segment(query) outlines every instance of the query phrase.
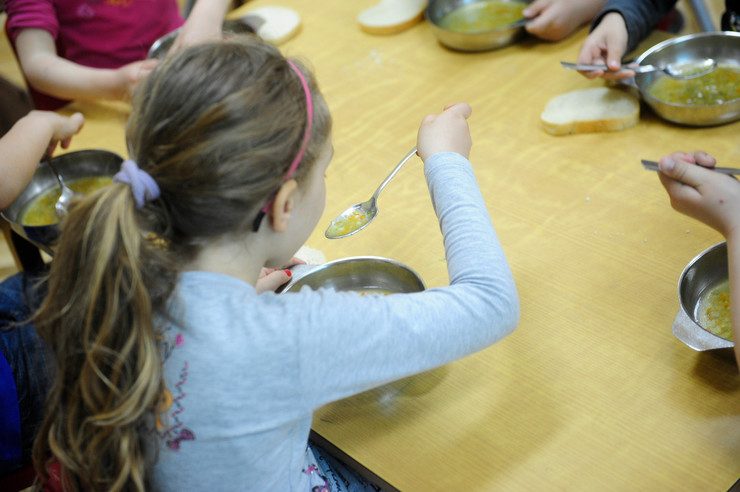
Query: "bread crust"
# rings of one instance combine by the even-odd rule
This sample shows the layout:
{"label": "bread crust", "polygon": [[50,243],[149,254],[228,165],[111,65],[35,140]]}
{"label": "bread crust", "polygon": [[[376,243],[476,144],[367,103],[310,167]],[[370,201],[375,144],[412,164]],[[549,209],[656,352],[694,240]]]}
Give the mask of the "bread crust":
{"label": "bread crust", "polygon": [[[359,13],[357,20],[361,30],[370,34],[377,35],[389,35],[398,33],[410,28],[423,20],[427,2],[416,0],[382,0],[377,4]],[[410,17],[399,15],[399,10],[405,13],[414,14]],[[383,19],[381,14],[387,14],[388,19]],[[416,12],[411,9],[416,7]],[[369,23],[367,17],[371,18]]]}
{"label": "bread crust", "polygon": [[[622,92],[615,89],[603,88],[613,95],[619,94],[623,102],[631,104],[629,114],[624,114],[624,111],[618,111],[618,115],[609,116],[610,107],[603,107],[603,117],[590,119],[580,119],[576,117],[563,121],[556,122],[548,119],[545,114],[549,111],[553,112],[558,110],[549,108],[550,104],[562,97],[567,95],[562,94],[550,100],[540,117],[544,130],[549,134],[558,136],[581,133],[606,132],[619,131],[635,126],[639,120],[640,107],[638,99],[627,93]],[[581,92],[593,91],[595,89],[584,89],[566,93],[570,97]],[[584,104],[593,104],[594,102],[584,97]]]}
{"label": "bread crust", "polygon": [[400,23],[395,24],[381,25],[378,26],[363,24],[358,16],[358,22],[361,30],[370,34],[377,35],[389,35],[396,34],[412,27],[424,19],[423,9],[419,14],[412,18]]}

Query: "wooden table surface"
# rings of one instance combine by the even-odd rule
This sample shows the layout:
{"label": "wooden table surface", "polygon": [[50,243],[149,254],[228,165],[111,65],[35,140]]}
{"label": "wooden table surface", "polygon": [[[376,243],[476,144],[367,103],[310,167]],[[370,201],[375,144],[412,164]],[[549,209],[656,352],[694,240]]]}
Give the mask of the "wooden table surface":
{"label": "wooden table surface", "polygon": [[[552,137],[540,128],[539,115],[549,98],[566,91],[601,85],[559,68],[559,60],[575,60],[586,31],[555,45],[529,39],[509,48],[478,54],[461,54],[440,47],[426,23],[395,36],[373,37],[358,30],[354,16],[373,0],[305,2],[282,0],[302,15],[303,32],[282,47],[286,55],[306,58],[314,68],[334,117],[335,158],[328,171],[328,203],[319,229],[348,205],[366,199],[395,163],[414,145],[420,118],[450,102],[467,101],[474,107],[470,123],[474,143],[471,159],[514,274],[521,298],[521,323],[513,335],[486,350],[385,391],[376,391],[330,405],[317,412],[314,428],[353,457],[401,490],[726,490],[740,477],[740,382],[734,362],[721,354],[694,352],[672,336],[671,325],[677,310],[677,279],[686,263],[703,249],[721,240],[716,232],[673,211],[655,174],[641,170],[640,158],[656,159],[675,149],[707,149],[726,165],[740,164],[740,123],[711,128],[683,128],[661,121],[645,107],[638,127],[615,133]],[[307,242],[331,259],[357,255],[378,255],[398,259],[418,271],[429,287],[448,283],[441,238],[419,160],[406,165],[379,200],[380,215],[368,229],[351,238],[329,242],[318,229]],[[74,141],[73,149],[100,147],[126,154],[121,130],[128,111],[125,104],[77,104],[88,116],[87,128]],[[268,3],[254,0],[245,9]]]}

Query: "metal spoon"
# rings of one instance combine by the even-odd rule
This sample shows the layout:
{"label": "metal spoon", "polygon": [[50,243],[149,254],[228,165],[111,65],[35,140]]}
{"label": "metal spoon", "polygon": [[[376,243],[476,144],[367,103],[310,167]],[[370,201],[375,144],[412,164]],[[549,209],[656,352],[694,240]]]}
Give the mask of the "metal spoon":
{"label": "metal spoon", "polygon": [[50,159],[47,163],[54,174],[59,184],[61,191],[61,193],[55,204],[55,210],[57,217],[61,218],[67,215],[68,211],[68,207],[75,195],[75,192],[64,183],[60,174]]}
{"label": "metal spoon", "polygon": [[[717,61],[708,57],[700,61],[696,61],[677,63],[671,63],[664,66],[649,65],[625,66],[625,69],[634,71],[637,74],[641,74],[659,71],[666,73],[669,77],[682,80],[686,80],[700,77],[708,74],[717,69]],[[600,71],[609,72],[610,70],[606,65],[596,64],[581,64],[565,62],[561,61],[561,65],[565,68],[581,71]]]}
{"label": "metal spoon", "polygon": [[[712,170],[719,173],[728,175],[732,176],[736,175],[740,175],[740,168],[728,167],[718,167],[705,167],[705,169]],[[659,171],[659,167],[658,162],[643,159],[641,162],[643,166],[646,170]]]}
{"label": "metal spoon", "polygon": [[325,232],[325,236],[330,239],[337,239],[352,235],[363,229],[374,219],[378,212],[377,203],[378,196],[390,181],[399,171],[404,164],[417,152],[417,148],[415,147],[409,151],[384,180],[368,200],[351,206],[334,219],[332,221]]}

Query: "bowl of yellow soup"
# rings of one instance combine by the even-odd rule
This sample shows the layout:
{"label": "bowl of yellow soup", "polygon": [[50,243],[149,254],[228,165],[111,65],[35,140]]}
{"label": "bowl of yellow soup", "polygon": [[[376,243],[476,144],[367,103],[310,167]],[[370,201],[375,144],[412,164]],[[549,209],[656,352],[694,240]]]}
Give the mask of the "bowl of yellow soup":
{"label": "bowl of yellow soup", "polygon": [[636,75],[635,82],[643,99],[658,115],[665,119],[676,123],[693,126],[709,126],[727,123],[740,119],[740,33],[719,31],[692,34],[667,40],[650,48],[636,59],[637,64],[644,65],[691,64],[705,59],[714,59],[717,63],[717,68],[712,72],[696,78],[685,80],[674,79],[659,71]]}
{"label": "bowl of yellow soup", "polygon": [[483,51],[502,47],[511,44],[524,32],[522,11],[527,7],[527,2],[512,0],[430,0],[425,13],[434,33],[442,44],[452,49],[464,51]]}
{"label": "bowl of yellow soup", "polygon": [[706,249],[690,261],[681,274],[678,287],[680,308],[673,325],[673,334],[692,349],[701,351],[734,347],[730,303],[730,296],[728,278],[727,244],[723,242]]}
{"label": "bowl of yellow soup", "polygon": [[376,294],[381,295],[397,293],[407,293],[423,291],[425,287],[423,282],[419,275],[406,265],[391,259],[372,256],[362,256],[339,259],[320,265],[298,265],[293,268],[293,275],[291,280],[281,292],[297,292],[304,287],[308,287],[314,290],[325,288],[341,291],[353,291],[363,295]]}
{"label": "bowl of yellow soup", "polygon": [[[57,181],[47,162],[42,162],[34,174],[28,186],[11,205],[0,213],[16,232],[47,252],[51,253],[51,246],[58,236],[59,232],[58,224],[59,220],[55,212],[54,205],[60,193]],[[68,186],[81,195],[89,194],[111,183],[113,175],[118,172],[123,159],[118,154],[103,150],[82,150],[61,155],[53,158],[52,162]]]}

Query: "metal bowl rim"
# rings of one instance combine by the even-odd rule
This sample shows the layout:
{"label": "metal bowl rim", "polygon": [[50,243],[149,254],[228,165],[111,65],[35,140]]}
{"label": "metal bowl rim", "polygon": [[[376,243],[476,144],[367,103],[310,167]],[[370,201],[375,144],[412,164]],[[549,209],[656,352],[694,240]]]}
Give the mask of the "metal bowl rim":
{"label": "metal bowl rim", "polygon": [[304,279],[318,272],[322,271],[339,264],[354,262],[360,260],[370,260],[382,263],[387,263],[400,268],[409,272],[418,280],[423,290],[426,290],[426,286],[421,276],[413,269],[397,260],[378,256],[355,256],[351,257],[347,257],[334,260],[319,265],[301,277],[294,283],[281,292],[286,292]]}

